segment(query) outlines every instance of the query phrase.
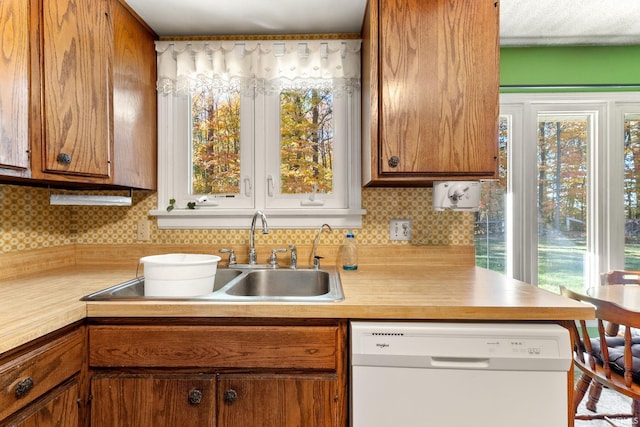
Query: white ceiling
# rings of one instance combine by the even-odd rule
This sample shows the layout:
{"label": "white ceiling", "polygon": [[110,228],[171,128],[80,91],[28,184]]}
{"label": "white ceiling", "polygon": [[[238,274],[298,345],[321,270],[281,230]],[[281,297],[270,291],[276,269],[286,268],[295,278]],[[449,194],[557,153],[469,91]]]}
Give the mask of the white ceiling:
{"label": "white ceiling", "polygon": [[177,35],[228,35],[318,33],[360,33],[366,0],[125,0],[160,36]]}
{"label": "white ceiling", "polygon": [[565,44],[569,45],[586,44],[640,44],[640,1],[636,0],[501,0],[501,45],[548,45]]}
{"label": "white ceiling", "polygon": [[[361,26],[366,0],[125,0],[160,36],[226,35],[316,33],[359,33]],[[640,44],[640,0],[501,0],[501,45],[605,44]]]}

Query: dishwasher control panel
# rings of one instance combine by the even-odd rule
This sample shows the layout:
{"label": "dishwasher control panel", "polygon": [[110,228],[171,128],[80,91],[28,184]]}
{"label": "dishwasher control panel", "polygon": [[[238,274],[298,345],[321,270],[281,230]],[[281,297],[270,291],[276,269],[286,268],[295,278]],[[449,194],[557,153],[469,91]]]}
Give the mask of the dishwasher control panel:
{"label": "dishwasher control panel", "polygon": [[426,355],[439,357],[456,356],[466,354],[473,354],[477,357],[554,357],[558,355],[558,341],[554,339],[544,339],[525,337],[509,337],[505,338],[491,337],[458,336],[454,337],[432,336],[384,336],[372,334],[360,336],[360,353],[386,355],[390,354],[407,355]]}

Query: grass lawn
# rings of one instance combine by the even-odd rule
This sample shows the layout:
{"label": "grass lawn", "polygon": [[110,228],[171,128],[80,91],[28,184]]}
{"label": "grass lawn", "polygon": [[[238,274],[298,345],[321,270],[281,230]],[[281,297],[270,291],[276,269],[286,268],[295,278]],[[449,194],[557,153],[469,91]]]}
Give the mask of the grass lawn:
{"label": "grass lawn", "polygon": [[[583,242],[563,238],[539,242],[538,281],[540,287],[557,293],[559,284],[572,289],[579,291],[584,291],[583,267],[586,248]],[[504,242],[499,239],[492,239],[485,236],[479,236],[475,239],[476,255],[476,265],[496,271],[505,273],[506,267],[506,255]],[[625,250],[626,270],[640,270],[640,244],[626,244]]]}

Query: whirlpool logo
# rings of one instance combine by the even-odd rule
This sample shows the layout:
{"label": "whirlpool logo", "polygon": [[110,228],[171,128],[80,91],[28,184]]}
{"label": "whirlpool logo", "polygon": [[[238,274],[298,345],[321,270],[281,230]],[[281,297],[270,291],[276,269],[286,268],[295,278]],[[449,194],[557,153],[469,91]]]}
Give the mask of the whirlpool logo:
{"label": "whirlpool logo", "polygon": [[376,347],[381,348],[385,348],[389,347],[389,344],[387,343],[378,343],[377,342]]}

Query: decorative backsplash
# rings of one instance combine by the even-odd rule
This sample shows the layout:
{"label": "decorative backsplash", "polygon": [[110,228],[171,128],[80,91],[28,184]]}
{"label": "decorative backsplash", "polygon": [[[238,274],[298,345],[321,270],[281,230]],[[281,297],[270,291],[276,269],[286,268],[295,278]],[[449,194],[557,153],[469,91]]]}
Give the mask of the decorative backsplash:
{"label": "decorative backsplash", "polygon": [[74,243],[74,237],[70,234],[73,218],[73,212],[71,207],[58,207],[49,205],[49,191],[45,189],[6,185],[0,185],[0,205],[2,221],[0,227],[2,238],[2,252],[8,252],[67,245]]}
{"label": "decorative backsplash", "polygon": [[[187,244],[240,245],[248,243],[249,230],[159,230],[153,217],[148,217],[148,212],[157,207],[157,196],[155,192],[133,191],[133,207],[79,206],[49,206],[49,189],[7,185],[0,185],[2,252],[9,252],[74,244]],[[432,209],[432,188],[364,188],[362,192],[363,207],[367,212],[363,219],[363,228],[354,231],[360,245],[449,245],[472,246],[474,215],[467,212],[437,212]],[[284,230],[273,230],[267,235],[259,235],[259,244],[284,245],[294,242],[298,244],[312,244],[317,229],[288,229]],[[389,219],[412,219],[412,242],[394,242],[389,240]],[[137,242],[137,221],[146,218],[152,219],[151,240],[147,242]],[[341,245],[345,233],[337,231],[323,237],[325,244]]]}

